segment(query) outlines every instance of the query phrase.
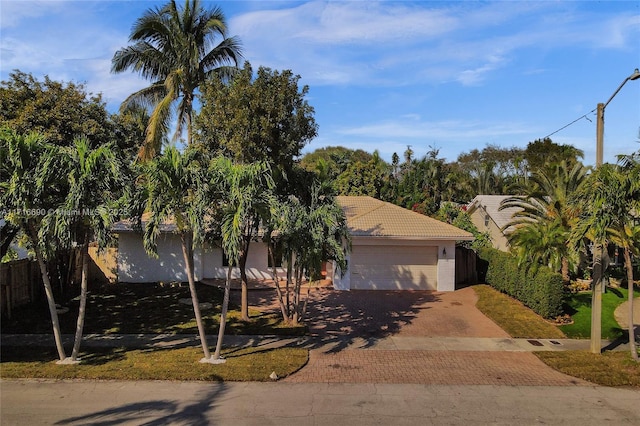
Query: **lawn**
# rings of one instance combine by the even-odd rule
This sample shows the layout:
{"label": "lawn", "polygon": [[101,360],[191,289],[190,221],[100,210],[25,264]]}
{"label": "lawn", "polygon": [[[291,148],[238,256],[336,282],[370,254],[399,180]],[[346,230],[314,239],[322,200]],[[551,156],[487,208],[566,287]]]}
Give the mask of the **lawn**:
{"label": "lawn", "polygon": [[[550,351],[533,353],[549,366],[563,373],[605,386],[625,386],[640,387],[640,364],[633,361],[629,352],[625,351],[606,352],[601,355],[583,351]],[[542,318],[516,300],[499,292],[487,285],[476,285],[474,289],[479,298],[476,306],[486,315],[513,337],[530,338],[562,338],[563,334],[558,328]],[[590,295],[579,294],[578,297],[572,299],[576,310],[574,314],[575,326],[584,322],[590,327]],[[627,293],[624,288],[618,292],[610,291],[607,297],[607,311],[614,322],[613,315],[616,306],[625,301]],[[605,303],[603,298],[603,333],[604,331]],[[620,329],[616,322],[614,327],[610,325],[611,330]],[[588,315],[583,315],[584,308],[588,308]],[[584,296],[589,296],[588,304]],[[568,326],[564,326],[560,329],[565,330]]]}
{"label": "lawn", "polygon": [[[182,380],[239,381],[265,381],[273,371],[281,378],[298,370],[308,361],[307,349],[293,348],[266,349],[260,348],[227,348],[222,352],[228,362],[219,365],[203,364],[197,362],[203,357],[201,347],[166,349],[99,348],[83,345],[82,363],[75,366],[56,365],[57,353],[54,347],[1,347],[1,377],[6,378],[28,377],[62,379]],[[150,284],[118,284],[105,286],[89,295],[84,332],[102,334],[137,334],[141,333],[196,334],[197,330],[192,305],[183,303],[191,299],[187,285]],[[226,334],[253,334],[302,335],[306,333],[306,327],[289,327],[284,325],[277,314],[265,314],[255,310],[250,310],[250,322],[240,321],[237,306],[230,305]],[[46,304],[25,307],[15,310],[11,320],[2,320],[2,333],[52,334],[51,322]],[[223,293],[219,288],[198,284],[197,289],[201,305],[208,302],[211,306],[202,311],[207,335],[217,334]],[[79,302],[73,299],[65,305],[70,311],[60,315],[61,331],[66,334],[74,334]]]}
{"label": "lawn", "polygon": [[474,289],[479,298],[476,305],[478,309],[491,319],[513,337],[520,338],[564,338],[565,336],[556,326],[550,323],[528,308],[518,301],[498,291],[487,285],[476,285]]}
{"label": "lawn", "polygon": [[[559,327],[569,338],[590,338],[591,316],[591,292],[585,292],[572,295],[565,307],[566,312],[572,316],[574,324]],[[628,300],[628,290],[624,288],[615,288],[607,287],[606,292],[602,296],[602,338],[610,340],[614,340],[620,337],[624,337],[627,332],[620,328],[614,317],[614,311],[619,305]],[[634,293],[636,297],[640,296],[640,291],[635,289]]]}
{"label": "lawn", "polygon": [[[111,284],[92,292],[88,297],[84,332],[102,334],[132,334],[145,333],[192,334],[197,333],[193,307],[180,301],[190,301],[190,294],[187,284],[164,285],[150,283],[146,284]],[[231,304],[226,329],[226,334],[257,334],[302,335],[307,331],[305,327],[290,327],[283,324],[278,314],[267,314],[254,310],[250,310],[250,321],[244,322],[239,319],[239,310]],[[2,320],[2,334],[52,334],[50,315],[46,303],[38,305],[25,306],[14,311],[11,320]],[[223,293],[219,288],[197,283],[197,288],[200,304],[207,303],[212,307],[202,310],[203,320],[207,334],[217,334]],[[74,334],[79,302],[76,298],[63,305],[69,308],[69,312],[59,315],[62,333]]]}
{"label": "lawn", "polygon": [[55,361],[57,354],[54,348],[24,347],[1,347],[2,363],[0,377],[5,378],[93,379],[134,380],[191,380],[214,381],[268,381],[271,373],[275,372],[279,378],[286,377],[303,367],[309,358],[307,349],[293,348],[265,349],[257,348],[236,349],[230,348],[222,351],[227,363],[217,365],[198,363],[202,356],[202,349],[198,347],[158,350],[130,350],[123,348],[85,348],[86,352],[81,354],[82,363],[77,365],[57,365]]}

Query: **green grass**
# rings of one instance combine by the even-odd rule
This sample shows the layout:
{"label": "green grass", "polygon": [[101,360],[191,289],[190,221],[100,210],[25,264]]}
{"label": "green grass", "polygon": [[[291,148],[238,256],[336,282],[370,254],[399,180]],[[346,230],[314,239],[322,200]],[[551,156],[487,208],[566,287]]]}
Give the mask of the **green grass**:
{"label": "green grass", "polygon": [[640,364],[633,361],[629,352],[625,351],[607,352],[603,354],[595,354],[584,351],[554,351],[550,352],[534,352],[538,357],[549,366],[563,373],[603,386],[619,386],[640,387]]}
{"label": "green grass", "polygon": [[54,348],[24,347],[2,347],[0,377],[5,378],[91,379],[132,380],[191,380],[214,381],[270,381],[269,375],[274,371],[281,378],[290,375],[304,366],[308,359],[308,350],[299,348],[263,349],[259,348],[229,349],[222,351],[227,363],[217,365],[198,363],[202,356],[202,349],[193,347],[178,349],[156,350],[128,350],[124,348],[87,348],[85,353],[81,354],[82,363],[77,365],[55,365],[56,353]]}
{"label": "green grass", "polygon": [[[567,302],[565,309],[572,317],[574,323],[566,326],[559,327],[569,338],[582,338],[586,339],[590,338],[591,320],[591,292],[586,293],[573,294]],[[614,340],[626,334],[625,330],[621,329],[614,316],[615,309],[622,303],[628,300],[628,290],[624,288],[607,288],[607,292],[602,295],[602,337],[609,340]],[[640,291],[636,290],[634,292],[636,297],[640,296]]]}
{"label": "green grass", "polygon": [[564,338],[565,336],[556,326],[550,323],[518,301],[498,291],[487,285],[478,285],[473,287],[479,299],[476,305],[478,309],[491,319],[513,337],[518,338]]}
{"label": "green grass", "polygon": [[[88,298],[84,333],[113,334],[165,333],[172,334],[192,334],[197,332],[194,314],[192,306],[180,303],[180,299],[190,299],[188,285],[163,285],[151,283],[143,284],[116,284],[108,285],[91,292]],[[241,321],[237,306],[230,305],[228,320],[226,327],[226,334],[258,334],[303,335],[307,332],[305,326],[291,327],[284,324],[278,314],[268,314],[250,309],[250,321]],[[11,320],[2,320],[2,334],[48,334],[52,332],[50,316],[46,303],[31,305],[14,310]],[[213,304],[210,309],[202,310],[203,320],[207,334],[217,333],[223,293],[219,288],[200,284],[196,284],[200,303],[207,302]],[[62,333],[71,334],[75,333],[75,326],[79,304],[78,300],[72,300],[62,305],[69,307],[69,312],[59,316]]]}

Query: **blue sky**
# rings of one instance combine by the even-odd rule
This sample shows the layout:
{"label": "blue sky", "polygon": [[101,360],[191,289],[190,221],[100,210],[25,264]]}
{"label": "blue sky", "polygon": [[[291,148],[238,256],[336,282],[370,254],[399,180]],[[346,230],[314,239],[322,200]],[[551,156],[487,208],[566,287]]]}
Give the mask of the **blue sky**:
{"label": "blue sky", "polygon": [[[394,151],[401,155],[409,144],[419,157],[435,146],[447,160],[454,161],[460,153],[491,144],[503,147],[526,147],[526,143],[546,136],[584,114],[588,116],[551,137],[555,142],[574,145],[584,151],[587,165],[595,162],[595,113],[589,113],[600,102],[606,102],[624,79],[640,66],[640,1],[569,2],[565,1],[509,2],[362,1],[207,1],[204,6],[220,5],[228,19],[229,33],[242,39],[244,57],[254,65],[293,70],[310,89],[308,100],[315,109],[320,134],[304,151],[333,144],[379,152],[388,161]],[[148,83],[133,74],[110,75],[110,62],[114,52],[127,44],[132,23],[148,8],[163,5],[164,1],[1,1],[0,67],[2,80],[14,69],[58,80],[84,82],[89,92],[102,93],[112,113],[127,95]],[[634,152],[640,148],[640,80],[629,81],[605,110],[605,161],[614,163],[616,155]]]}

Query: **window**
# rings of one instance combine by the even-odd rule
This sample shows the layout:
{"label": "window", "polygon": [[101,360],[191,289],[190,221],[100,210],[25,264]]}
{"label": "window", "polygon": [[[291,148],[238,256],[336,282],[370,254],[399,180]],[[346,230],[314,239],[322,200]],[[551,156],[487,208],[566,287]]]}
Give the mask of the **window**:
{"label": "window", "polygon": [[490,226],[489,225],[489,221],[490,219],[488,214],[485,214],[484,221],[485,228],[486,227]]}
{"label": "window", "polygon": [[[275,266],[278,267],[282,267],[283,251],[282,242],[278,241],[273,248],[273,256],[275,260]],[[268,267],[273,267],[273,264],[271,256],[267,252],[268,260]]]}

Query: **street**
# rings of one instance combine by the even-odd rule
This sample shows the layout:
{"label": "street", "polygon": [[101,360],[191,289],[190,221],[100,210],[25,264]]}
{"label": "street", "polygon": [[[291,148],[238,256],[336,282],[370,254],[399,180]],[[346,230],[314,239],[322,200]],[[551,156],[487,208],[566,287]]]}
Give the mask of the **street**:
{"label": "street", "polygon": [[1,380],[1,425],[51,425],[110,424],[151,425],[177,424],[192,425],[347,425],[500,424],[547,424],[592,425],[605,423],[619,425],[640,423],[640,391],[634,390],[589,386],[547,386],[443,385],[304,383],[213,383],[150,381],[58,381],[28,379],[30,380]]}

